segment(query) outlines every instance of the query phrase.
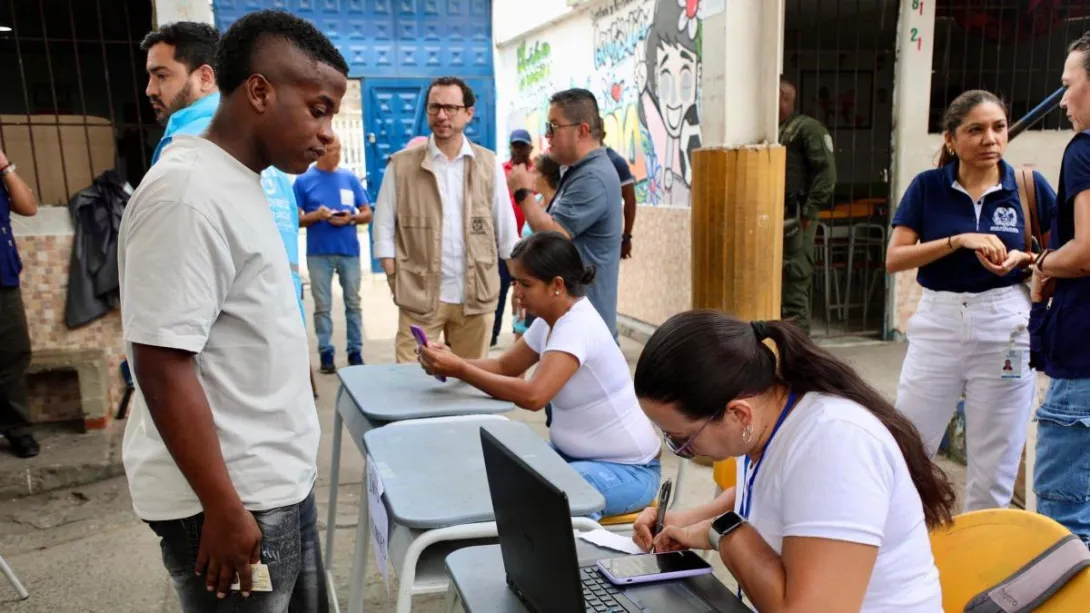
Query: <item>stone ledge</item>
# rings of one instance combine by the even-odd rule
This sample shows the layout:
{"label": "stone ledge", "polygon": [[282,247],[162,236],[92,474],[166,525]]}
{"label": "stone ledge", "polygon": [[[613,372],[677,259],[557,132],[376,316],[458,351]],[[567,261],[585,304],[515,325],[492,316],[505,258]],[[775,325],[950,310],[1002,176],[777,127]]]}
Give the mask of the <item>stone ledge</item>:
{"label": "stone ledge", "polygon": [[106,427],[109,421],[110,409],[107,399],[110,386],[108,375],[108,362],[106,352],[101,349],[35,349],[32,353],[31,363],[26,374],[63,370],[74,370],[78,378],[84,430],[99,430]]}
{"label": "stone ledge", "polygon": [[42,450],[36,458],[18,459],[6,452],[6,448],[0,448],[0,500],[16,498],[64,488],[83,485],[122,475],[124,471],[121,459],[121,443],[124,427],[105,428],[85,433],[76,432],[58,425],[38,426],[34,431]]}

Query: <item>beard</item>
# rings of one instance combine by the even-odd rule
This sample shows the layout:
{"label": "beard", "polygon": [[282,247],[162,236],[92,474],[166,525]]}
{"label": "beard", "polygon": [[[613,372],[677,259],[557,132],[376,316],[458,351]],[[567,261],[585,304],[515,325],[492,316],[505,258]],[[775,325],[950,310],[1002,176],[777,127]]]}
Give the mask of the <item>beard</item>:
{"label": "beard", "polygon": [[152,97],[151,100],[156,117],[159,124],[165,126],[171,115],[179,110],[186,108],[194,102],[193,88],[191,83],[187,80],[181,91],[176,94],[173,99],[164,104],[160,97]]}

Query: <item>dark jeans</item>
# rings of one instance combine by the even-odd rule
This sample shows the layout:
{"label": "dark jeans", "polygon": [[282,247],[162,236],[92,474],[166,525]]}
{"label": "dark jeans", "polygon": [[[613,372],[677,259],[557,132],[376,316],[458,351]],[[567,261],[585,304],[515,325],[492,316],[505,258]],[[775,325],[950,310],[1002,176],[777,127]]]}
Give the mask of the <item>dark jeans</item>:
{"label": "dark jeans", "polygon": [[160,537],[163,560],[172,580],[184,613],[212,612],[221,613],[328,613],[329,605],[320,548],[315,501],[313,492],[303,502],[291,506],[253,513],[262,533],[261,562],[268,565],[273,592],[252,592],[249,598],[243,599],[238,592],[233,592],[223,600],[217,600],[215,592],[207,592],[204,577],[194,574],[203,523],[203,514],[179,520],[150,522],[151,529]]}
{"label": "dark jeans", "polygon": [[509,270],[506,261],[500,259],[498,267],[500,278],[500,288],[499,301],[496,310],[491,339],[491,343],[496,343],[499,335],[502,329],[502,325],[507,304],[507,297],[511,279]]}
{"label": "dark jeans", "polygon": [[27,390],[25,379],[25,374],[31,359],[31,347],[26,316],[19,288],[0,287],[0,434],[11,437],[30,433]]}

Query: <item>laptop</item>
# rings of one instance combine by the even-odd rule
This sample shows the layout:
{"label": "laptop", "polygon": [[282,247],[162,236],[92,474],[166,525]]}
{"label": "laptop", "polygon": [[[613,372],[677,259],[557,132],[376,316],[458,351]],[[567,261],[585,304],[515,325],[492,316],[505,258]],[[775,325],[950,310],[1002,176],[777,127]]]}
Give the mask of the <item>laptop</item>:
{"label": "laptop", "polygon": [[577,555],[569,504],[566,494],[542,476],[483,427],[480,431],[484,460],[497,526],[498,537],[508,586],[533,613],[581,612],[644,613],[648,611],[667,611],[673,612],[732,610],[719,608],[684,587],[682,582],[672,582],[621,589],[608,582],[593,564],[580,567]]}

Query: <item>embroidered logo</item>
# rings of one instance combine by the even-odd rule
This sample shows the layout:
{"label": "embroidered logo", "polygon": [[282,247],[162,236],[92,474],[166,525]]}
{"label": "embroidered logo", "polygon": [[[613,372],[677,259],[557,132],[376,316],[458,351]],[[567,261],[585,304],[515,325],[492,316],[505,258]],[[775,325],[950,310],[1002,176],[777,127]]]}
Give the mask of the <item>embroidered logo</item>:
{"label": "embroidered logo", "polygon": [[1009,232],[1018,233],[1018,222],[1017,213],[1013,207],[998,207],[993,214],[991,232]]}
{"label": "embroidered logo", "polygon": [[486,229],[486,219],[483,217],[473,217],[471,221],[471,235],[483,235],[487,234]]}

